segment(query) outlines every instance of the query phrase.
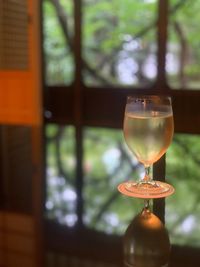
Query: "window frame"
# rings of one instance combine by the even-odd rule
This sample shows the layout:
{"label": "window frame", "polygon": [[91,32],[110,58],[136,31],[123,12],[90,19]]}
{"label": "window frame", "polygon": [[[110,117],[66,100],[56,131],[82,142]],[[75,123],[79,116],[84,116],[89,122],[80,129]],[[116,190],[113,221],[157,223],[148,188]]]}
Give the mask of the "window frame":
{"label": "window frame", "polygon": [[[74,235],[75,240],[80,237],[76,235],[81,228],[82,239],[87,240],[87,232],[91,238],[91,245],[95,238],[101,239],[101,235],[84,228],[82,217],[84,209],[83,194],[83,190],[84,182],[82,164],[83,166],[83,129],[85,126],[100,127],[105,127],[121,129],[123,120],[124,110],[127,95],[135,93],[140,94],[167,94],[171,96],[173,105],[175,126],[175,133],[200,134],[200,127],[198,127],[200,120],[200,112],[198,100],[200,97],[200,90],[191,90],[171,89],[167,83],[165,70],[167,35],[169,4],[169,0],[158,0],[157,40],[158,46],[158,67],[156,83],[149,88],[114,88],[88,87],[84,84],[82,74],[83,67],[82,56],[82,4],[82,0],[74,1],[74,16],[75,20],[74,27],[74,43],[75,79],[71,85],[67,86],[48,86],[44,84],[44,109],[51,112],[51,117],[45,117],[44,121],[44,125],[49,123],[66,124],[71,124],[75,126],[76,146],[75,152],[77,161],[76,177],[77,209],[78,220],[75,228]],[[191,263],[191,261],[198,264],[200,257],[198,254],[200,249],[196,249],[173,245],[172,248],[172,262],[178,263],[182,257],[182,262]],[[48,221],[46,231],[51,248],[57,245],[61,250],[68,245],[66,241],[62,236],[61,232],[66,231],[70,235],[71,230],[60,226],[60,232],[56,239],[51,239],[53,229],[58,229],[58,225]],[[164,180],[165,174],[165,155],[158,163],[154,164],[154,178],[158,177]],[[165,199],[154,200],[154,213],[164,221],[165,207]],[[110,238],[112,244],[116,244],[116,251],[120,251],[121,247],[121,243],[114,237],[103,235],[104,242]],[[110,259],[117,260],[122,259],[120,252],[117,256],[111,253]],[[97,252],[100,245],[104,244],[100,242],[97,246]],[[83,244],[79,244],[79,248],[83,248]],[[106,249],[111,250],[105,245],[104,254]]]}

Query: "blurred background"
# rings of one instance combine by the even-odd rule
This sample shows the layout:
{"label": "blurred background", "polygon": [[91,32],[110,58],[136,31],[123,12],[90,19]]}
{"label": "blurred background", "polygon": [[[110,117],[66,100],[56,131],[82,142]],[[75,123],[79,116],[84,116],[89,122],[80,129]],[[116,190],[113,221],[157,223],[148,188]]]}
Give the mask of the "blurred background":
{"label": "blurred background", "polygon": [[153,168],[154,177],[172,184],[176,190],[175,194],[164,200],[156,200],[153,205],[154,213],[161,218],[168,230],[172,246],[170,266],[183,267],[200,266],[200,206],[199,202],[200,184],[200,110],[199,106],[200,94],[200,54],[199,21],[200,1],[178,0],[145,0],[141,1],[127,0],[100,0],[45,0],[41,1],[25,0],[0,0],[0,178],[0,266],[7,267],[11,266],[86,267],[95,266],[115,267],[123,265],[122,250],[122,237],[132,218],[141,211],[143,204],[141,200],[124,197],[117,190],[117,185],[126,180],[139,180],[145,170],[130,153],[125,143],[122,130],[125,102],[128,94],[166,94],[171,96],[174,114],[175,130],[173,142],[164,157]]}

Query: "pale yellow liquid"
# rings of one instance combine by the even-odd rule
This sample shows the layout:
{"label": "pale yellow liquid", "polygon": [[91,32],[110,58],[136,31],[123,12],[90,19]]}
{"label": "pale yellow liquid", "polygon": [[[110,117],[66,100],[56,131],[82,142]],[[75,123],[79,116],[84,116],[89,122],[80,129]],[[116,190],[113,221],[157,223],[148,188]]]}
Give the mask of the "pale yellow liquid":
{"label": "pale yellow liquid", "polygon": [[172,114],[164,114],[160,112],[148,112],[141,114],[135,114],[129,113],[125,114],[124,125],[124,132],[125,140],[127,144],[130,149],[135,155],[140,162],[147,166],[157,161],[166,151],[171,142],[173,134],[174,127]]}

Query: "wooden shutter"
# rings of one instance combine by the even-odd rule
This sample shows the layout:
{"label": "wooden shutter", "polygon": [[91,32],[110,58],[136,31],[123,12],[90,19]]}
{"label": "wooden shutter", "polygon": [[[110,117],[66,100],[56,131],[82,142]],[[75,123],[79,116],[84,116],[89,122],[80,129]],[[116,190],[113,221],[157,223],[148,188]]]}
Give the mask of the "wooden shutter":
{"label": "wooden shutter", "polygon": [[6,124],[10,123],[36,125],[41,123],[41,90],[40,86],[41,82],[40,76],[41,70],[39,46],[40,42],[39,33],[39,14],[36,14],[38,1],[30,0],[0,0],[0,123]]}

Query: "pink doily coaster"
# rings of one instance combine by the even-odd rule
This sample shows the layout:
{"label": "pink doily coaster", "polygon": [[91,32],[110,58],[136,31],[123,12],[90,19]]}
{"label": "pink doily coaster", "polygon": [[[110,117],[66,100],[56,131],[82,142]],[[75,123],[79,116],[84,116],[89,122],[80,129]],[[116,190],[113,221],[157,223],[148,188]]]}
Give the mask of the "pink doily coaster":
{"label": "pink doily coaster", "polygon": [[153,181],[153,184],[137,183],[138,182],[128,181],[118,185],[118,191],[124,195],[131,197],[137,198],[148,199],[163,198],[169,196],[173,194],[175,190],[172,185],[163,182],[157,181]]}

